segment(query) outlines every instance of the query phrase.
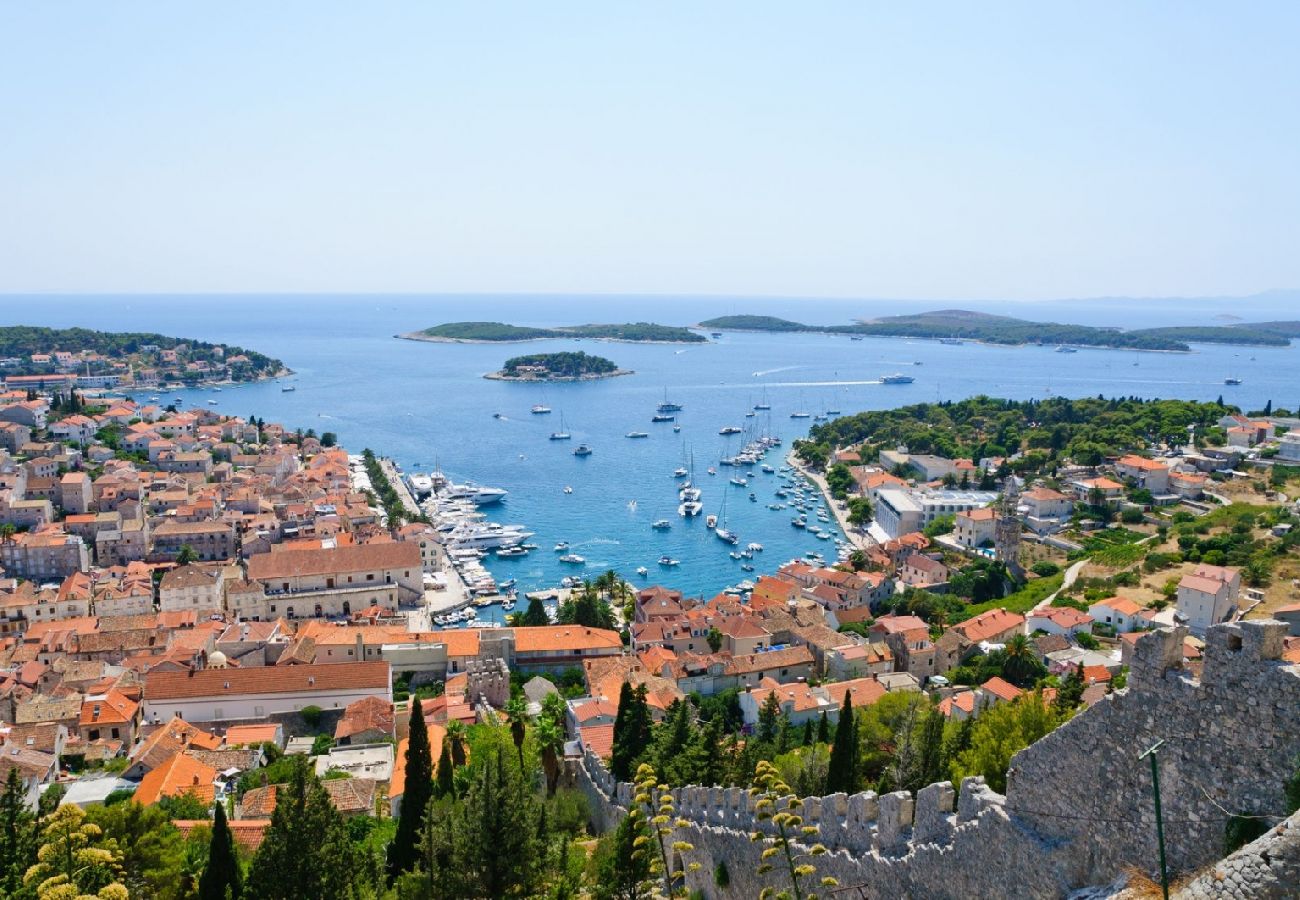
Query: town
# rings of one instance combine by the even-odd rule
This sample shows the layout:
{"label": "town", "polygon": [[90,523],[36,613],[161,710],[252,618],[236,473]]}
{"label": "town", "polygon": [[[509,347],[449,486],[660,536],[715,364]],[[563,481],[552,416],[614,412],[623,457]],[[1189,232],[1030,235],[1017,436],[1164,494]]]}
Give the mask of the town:
{"label": "town", "polygon": [[[1027,416],[1085,422],[1069,400],[1028,410],[976,399],[947,408],[916,453],[882,422],[852,417],[818,426],[791,458],[827,493],[855,548],[836,566],[792,560],[757,578],[750,588],[694,598],[661,586],[634,588],[615,574],[559,592],[552,609],[535,593],[504,628],[433,628],[450,594],[465,590],[440,535],[370,454],[349,455],[333,435],[89,390],[111,386],[71,374],[7,376],[0,400],[0,757],[8,821],[31,836],[4,856],[0,894],[33,897],[54,822],[106,843],[101,888],[133,878],[132,896],[205,896],[203,883],[250,896],[289,896],[276,879],[301,878],[308,896],[435,895],[432,883],[468,879],[441,896],[535,895],[597,883],[596,896],[675,895],[689,888],[723,897],[735,873],[718,853],[702,875],[633,849],[661,803],[688,803],[688,789],[751,787],[776,797],[918,797],[942,782],[1006,793],[1016,753],[1125,695],[1130,674],[1162,635],[1165,664],[1196,677],[1223,629],[1273,622],[1278,664],[1300,665],[1300,567],[1294,554],[1300,474],[1300,422],[1284,410],[1244,414],[1222,404],[1178,403],[1182,418],[1142,401],[1098,401],[1114,415],[1166,414],[1157,431],[1116,433],[1109,446]],[[524,791],[532,772],[542,787],[496,826],[501,832],[546,831],[535,841],[514,834],[500,849],[512,866],[482,860],[482,849],[438,844],[440,829],[485,828],[493,792]],[[141,871],[121,810],[139,806],[168,837],[173,866]],[[617,784],[636,782],[657,799],[644,811]],[[1281,785],[1242,815],[1282,810]],[[289,801],[315,809],[313,824],[276,813]],[[973,447],[972,426],[987,455],[942,455],[937,446]],[[85,361],[34,353],[31,362],[76,367]],[[890,849],[884,822],[871,832],[872,853]],[[188,846],[202,847],[204,866],[184,869]],[[883,413],[922,422],[925,410]],[[1263,833],[1241,830],[1231,851]]]}

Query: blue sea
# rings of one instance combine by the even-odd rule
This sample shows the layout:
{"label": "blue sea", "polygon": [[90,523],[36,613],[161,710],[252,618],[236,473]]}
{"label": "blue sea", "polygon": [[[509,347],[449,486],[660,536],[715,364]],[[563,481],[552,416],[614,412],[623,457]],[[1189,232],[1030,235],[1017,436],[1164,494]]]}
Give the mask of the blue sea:
{"label": "blue sea", "polygon": [[[704,473],[744,440],[717,434],[727,424],[775,434],[785,442],[768,460],[778,469],[792,440],[805,435],[813,420],[789,418],[792,411],[849,413],[980,394],[1024,398],[1132,395],[1207,400],[1222,396],[1246,409],[1300,404],[1300,349],[1199,346],[1189,355],[1087,349],[1069,355],[1038,347],[951,346],[924,340],[732,333],[706,345],[644,345],[563,340],[503,345],[431,344],[395,339],[394,335],[446,321],[473,319],[542,325],[645,320],[684,325],[717,315],[756,312],[822,324],[957,305],[1031,318],[1103,325],[1218,324],[1230,316],[1253,320],[1287,318],[1287,302],[1247,309],[1226,301],[1079,301],[1039,305],[705,297],[415,296],[2,296],[2,323],[147,331],[237,344],[281,358],[295,371],[296,391],[285,393],[277,382],[179,393],[187,405],[214,405],[219,411],[336,433],[344,447],[392,456],[407,472],[440,468],[454,478],[508,488],[508,501],[489,510],[492,519],[526,524],[542,548],[521,559],[489,561],[497,578],[515,578],[524,589],[555,586],[563,575],[584,572],[560,563],[551,545],[565,540],[587,560],[587,575],[613,568],[635,583],[659,583],[706,596],[816,549],[833,559],[835,547],[791,526],[792,510],[772,511],[777,477],[758,472],[744,490],[729,484],[733,468]],[[483,379],[510,355],[578,349],[609,357],[635,375],[577,384],[521,385]],[[702,520],[679,519],[673,470],[693,457],[707,513],[723,513],[743,544],[762,543],[753,574],[743,572]],[[649,420],[665,395],[682,405],[680,434]],[[911,385],[883,385],[879,377],[898,371],[915,377]],[[562,417],[573,441],[549,442]],[[593,456],[575,459],[571,449],[581,442],[593,447]],[[764,399],[773,409],[749,419],[744,414]],[[682,563],[671,570],[655,564],[666,553]],[[553,407],[552,415],[529,414],[537,402]],[[650,529],[660,517],[673,521],[666,533]],[[648,431],[649,439],[627,439],[629,431]],[[634,575],[638,565],[651,569],[648,580]],[[1242,378],[1241,386],[1224,386],[1227,376]]]}

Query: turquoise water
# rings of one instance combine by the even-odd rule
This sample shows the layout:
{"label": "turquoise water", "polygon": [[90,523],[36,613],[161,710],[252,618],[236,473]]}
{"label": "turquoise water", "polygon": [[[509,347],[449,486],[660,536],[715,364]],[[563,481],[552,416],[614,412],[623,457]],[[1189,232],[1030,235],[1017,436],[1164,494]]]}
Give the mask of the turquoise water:
{"label": "turquoise water", "polygon": [[[541,549],[522,559],[489,561],[498,578],[515,577],[523,588],[554,586],[562,575],[615,569],[636,583],[635,567],[649,567],[648,580],[706,596],[815,548],[833,559],[834,545],[790,526],[793,510],[770,511],[777,478],[757,470],[747,489],[730,486],[733,468],[704,473],[744,441],[717,435],[724,424],[770,431],[785,441],[768,459],[778,469],[792,439],[804,435],[813,420],[788,418],[794,410],[851,412],[982,393],[1017,398],[1106,394],[1211,400],[1220,395],[1247,408],[1300,403],[1300,350],[1202,346],[1190,355],[1094,350],[1059,355],[1050,348],[1014,348],[814,335],[729,334],[709,345],[672,346],[556,341],[504,346],[428,344],[393,339],[392,335],[444,320],[492,318],[539,325],[646,318],[677,325],[728,312],[757,311],[824,323],[903,310],[823,301],[631,298],[560,301],[535,298],[129,298],[7,300],[5,319],[12,323],[146,330],[236,343],[280,357],[296,371],[296,391],[284,394],[275,383],[167,395],[234,414],[257,415],[295,427],[334,431],[351,451],[369,447],[398,461],[407,471],[440,467],[454,477],[507,488],[511,495],[490,517],[528,525]],[[511,354],[576,348],[606,356],[637,374],[589,383],[536,386],[483,380]],[[742,541],[764,544],[747,574],[699,519],[678,518],[675,470],[693,452],[706,513],[719,513],[726,494],[728,523]],[[649,420],[666,392],[682,406],[680,434]],[[563,539],[588,560],[584,571],[560,563],[550,548]],[[1177,309],[1136,324],[1205,322]],[[1034,315],[1084,322],[1078,311],[1036,308]],[[881,385],[878,378],[896,371],[916,377],[911,385]],[[550,442],[562,414],[573,441]],[[765,397],[773,410],[748,419],[744,413]],[[595,450],[589,459],[574,458],[572,448],[583,441]],[[549,416],[530,415],[529,408],[540,401],[556,410]],[[663,553],[682,561],[672,570],[655,565]],[[652,520],[671,519],[669,532],[653,531]],[[1239,388],[1222,385],[1229,374],[1244,379]],[[644,441],[624,438],[632,430],[650,432]],[[1111,322],[1098,307],[1090,321]]]}

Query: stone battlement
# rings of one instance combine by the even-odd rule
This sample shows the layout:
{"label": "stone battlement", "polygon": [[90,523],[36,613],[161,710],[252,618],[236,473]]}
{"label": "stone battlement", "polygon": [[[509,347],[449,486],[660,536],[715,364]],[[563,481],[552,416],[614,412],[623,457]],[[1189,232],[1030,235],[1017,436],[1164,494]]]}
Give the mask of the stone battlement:
{"label": "stone battlement", "polygon": [[[1208,631],[1201,679],[1183,668],[1184,628],[1154,631],[1137,641],[1127,689],[1109,696],[1013,758],[1005,797],[989,789],[979,777],[930,785],[913,797],[907,791],[878,796],[872,792],[804,798],[802,816],[821,828],[820,839],[830,850],[817,867],[870,897],[960,897],[1001,895],[1014,883],[1023,896],[1062,896],[1074,887],[1109,882],[1127,864],[1151,872],[1156,859],[1149,765],[1136,757],[1159,739],[1163,806],[1168,850],[1171,871],[1188,871],[1214,861],[1230,813],[1282,817],[1282,785],[1300,755],[1300,668],[1280,662],[1286,626],[1279,622],[1244,622],[1216,626]],[[747,835],[771,825],[754,821],[754,800],[745,789],[690,786],[673,791],[678,815],[691,823],[688,838],[709,863],[700,869],[707,874],[719,860],[727,863],[733,885],[724,893],[698,872],[691,884],[711,896],[752,896],[761,885],[755,874],[759,851]],[[616,783],[600,759],[587,750],[573,773],[593,804],[593,817],[600,828],[614,827],[632,798],[632,784]]]}

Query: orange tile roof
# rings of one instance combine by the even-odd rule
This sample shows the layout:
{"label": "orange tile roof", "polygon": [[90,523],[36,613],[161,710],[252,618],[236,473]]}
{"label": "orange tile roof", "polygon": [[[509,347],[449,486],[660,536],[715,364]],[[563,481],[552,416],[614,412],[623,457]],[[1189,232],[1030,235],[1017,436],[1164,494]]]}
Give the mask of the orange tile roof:
{"label": "orange tile roof", "polygon": [[599,758],[606,759],[612,755],[612,749],[614,733],[614,728],[612,724],[582,727],[579,731],[579,737],[583,745],[594,752]]}
{"label": "orange tile roof", "polygon": [[1096,665],[1092,666],[1085,666],[1083,672],[1083,679],[1085,684],[1100,683],[1110,681],[1112,676],[1108,669],[1102,665]]}
{"label": "orange tile roof", "polygon": [[214,782],[218,774],[216,769],[203,763],[183,752],[177,752],[169,759],[146,774],[140,783],[134,796],[135,801],[147,806],[157,802],[161,798],[192,793],[203,802],[210,803],[214,797]]}
{"label": "orange tile roof", "polygon": [[313,664],[285,667],[256,667],[233,669],[212,669],[186,673],[153,671],[146,676],[144,696],[147,700],[176,699],[224,695],[266,694],[354,689],[375,691],[389,697],[391,690],[389,662],[358,662],[338,664]]}
{"label": "orange tile roof", "polygon": [[139,708],[138,703],[114,689],[109,691],[103,697],[89,697],[82,703],[80,722],[81,726],[106,725],[123,725],[133,721]]}
{"label": "orange tile roof", "polygon": [[953,629],[973,643],[978,643],[1002,634],[1011,629],[1017,628],[1025,623],[1025,616],[996,607],[979,615],[953,626]]}
{"label": "orange tile roof", "polygon": [[999,676],[994,676],[981,685],[981,689],[1005,701],[1012,701],[1021,695],[1023,691]]}
{"label": "orange tile roof", "polygon": [[1128,598],[1124,598],[1116,596],[1100,601],[1095,605],[1102,605],[1121,615],[1130,616],[1136,615],[1142,608],[1135,602]]}
{"label": "orange tile roof", "polygon": [[[270,825],[270,819],[228,819],[227,824],[236,843],[246,852],[253,853],[260,847],[266,830]],[[211,820],[173,820],[172,824],[178,828],[183,836],[187,837],[195,827],[211,827]]]}
{"label": "orange tile roof", "polygon": [[846,696],[851,695],[854,708],[863,707],[873,704],[886,694],[887,690],[884,685],[874,678],[860,678],[850,680],[825,684],[824,686],[829,695],[838,707],[843,708]]}
{"label": "orange tile roof", "polygon": [[330,550],[290,550],[251,556],[247,561],[248,577],[253,580],[329,574],[340,572],[406,568],[419,569],[421,565],[420,550],[417,544],[404,542],[391,542],[338,547]]}
{"label": "orange tile roof", "polygon": [[258,745],[263,743],[274,742],[281,727],[274,724],[267,724],[263,725],[242,725],[232,726],[227,729],[225,735],[226,746]]}
{"label": "orange tile roof", "polygon": [[617,631],[566,625],[557,626],[523,627],[514,629],[516,653],[529,653],[583,649],[622,649],[622,641]]}

